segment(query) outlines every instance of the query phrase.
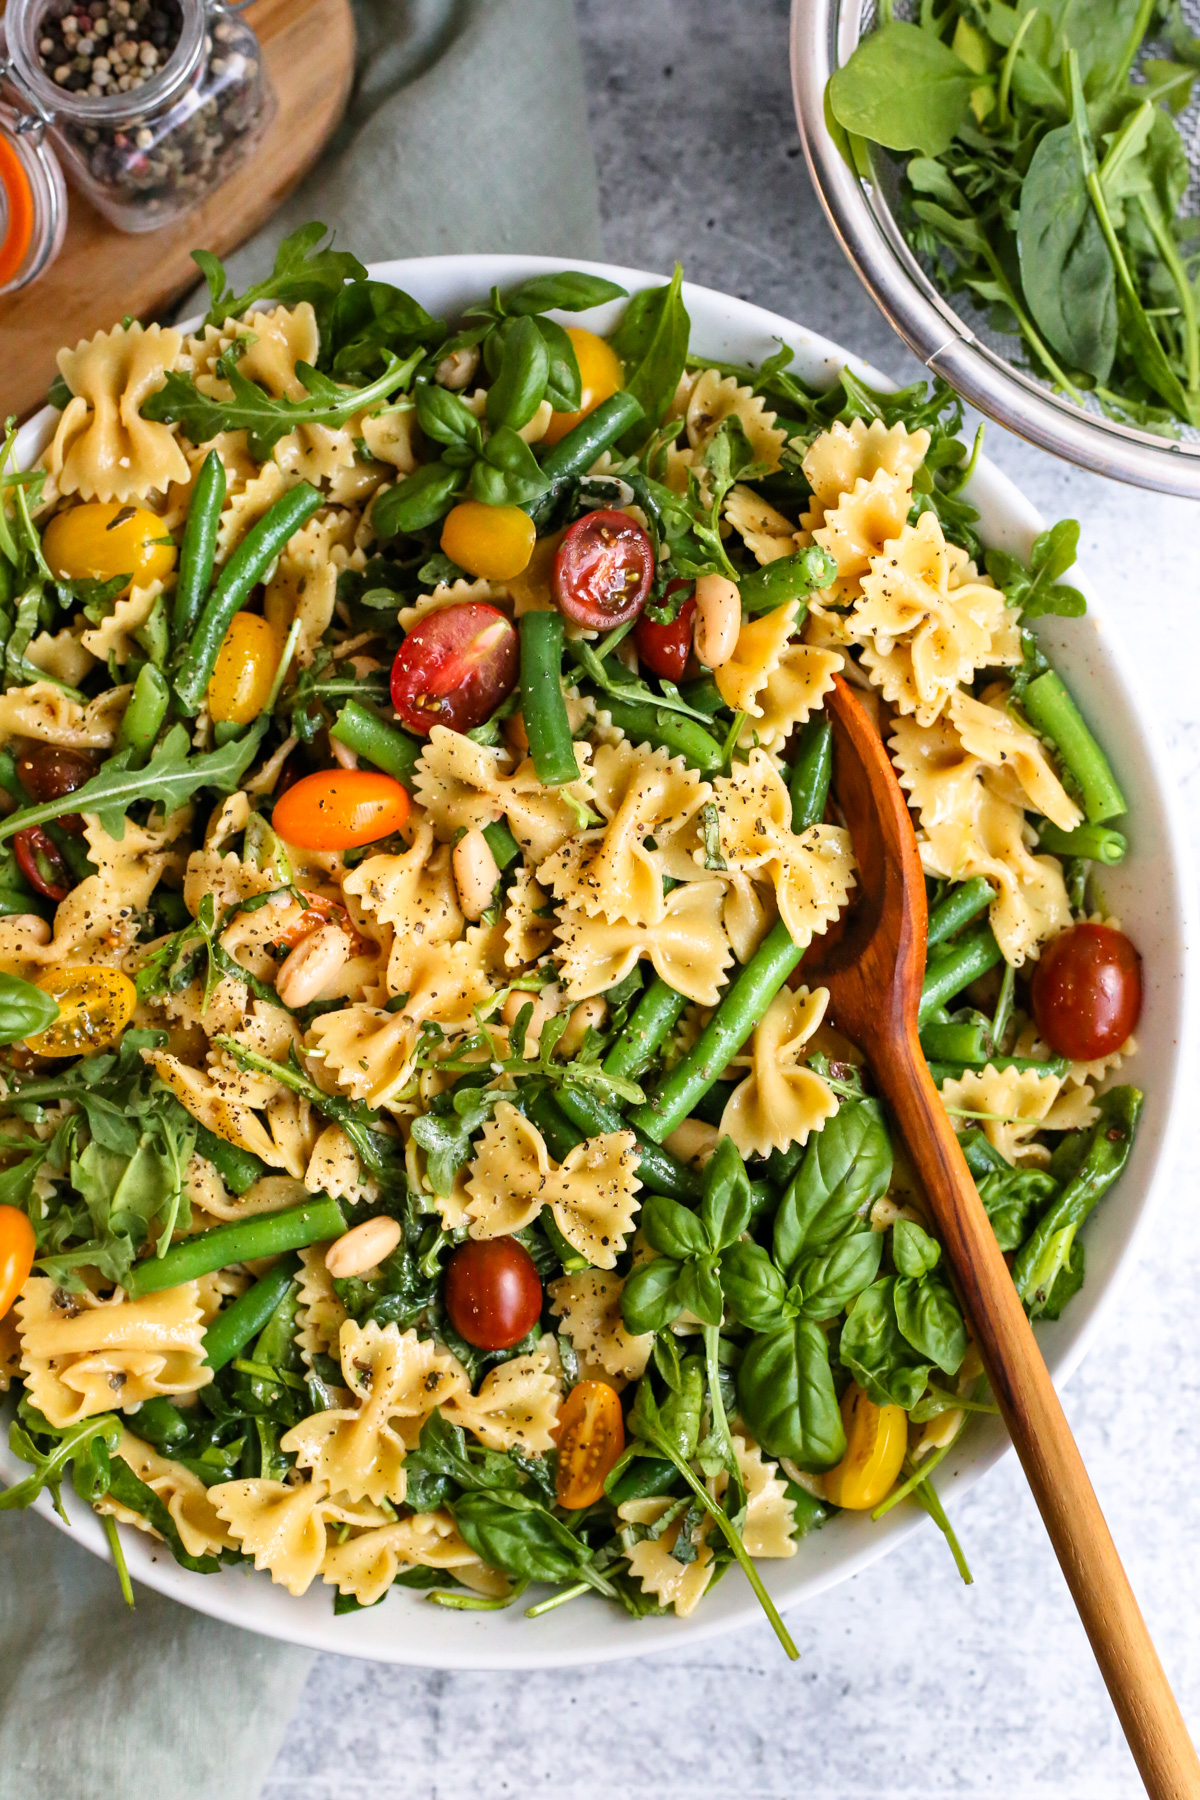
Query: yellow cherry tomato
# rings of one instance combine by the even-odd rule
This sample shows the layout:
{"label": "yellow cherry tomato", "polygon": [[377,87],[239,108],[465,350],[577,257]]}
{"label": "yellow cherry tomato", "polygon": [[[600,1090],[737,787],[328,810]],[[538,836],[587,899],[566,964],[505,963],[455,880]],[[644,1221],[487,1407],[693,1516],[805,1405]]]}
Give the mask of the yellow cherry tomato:
{"label": "yellow cherry tomato", "polygon": [[528,513],[516,506],[493,506],[474,501],[465,501],[452,508],[444,523],[440,542],[443,552],[469,573],[488,580],[504,581],[515,577],[527,568],[536,540],[536,528]]}
{"label": "yellow cherry tomato", "polygon": [[137,992],[134,982],[121,971],[105,965],[54,968],[37,979],[36,986],[59,1002],[59,1017],[43,1031],[25,1040],[26,1049],[40,1056],[58,1058],[91,1054],[111,1047],[119,1040],[137,1005]]}
{"label": "yellow cherry tomato", "polygon": [[273,807],[272,826],[285,843],[310,850],[325,851],[364,846],[401,830],[411,810],[408,793],[398,781],[384,774],[365,770],[318,772],[302,778],[289,787]]}
{"label": "yellow cherry tomato", "polygon": [[879,1406],[853,1381],[843,1396],[840,1409],[848,1447],[841,1462],[823,1476],[824,1497],[840,1507],[851,1510],[870,1510],[879,1504],[890,1491],[902,1467],[907,1444],[907,1414],[897,1405]]}
{"label": "yellow cherry tomato", "polygon": [[154,579],[165,580],[175,568],[177,551],[163,521],[148,509],[116,503],[89,502],[55,514],[43,533],[43,551],[54,574],[64,580],[94,579],[104,581],[123,573],[142,585]]}
{"label": "yellow cherry tomato", "polygon": [[586,1380],[574,1385],[560,1411],[555,1435],[558,1451],[556,1491],[560,1505],[572,1510],[590,1506],[603,1497],[605,1481],[623,1452],[625,1443],[623,1415],[620,1399],[615,1390],[605,1382]]}
{"label": "yellow cherry tomato", "polygon": [[0,1320],[6,1315],[28,1279],[36,1251],[35,1235],[29,1219],[18,1207],[0,1204]]}
{"label": "yellow cherry tomato", "polygon": [[547,445],[554,445],[605,400],[618,391],[623,383],[623,370],[620,360],[607,342],[590,331],[575,327],[567,327],[567,333],[574,347],[581,378],[581,404],[576,412],[554,412],[541,442]]}
{"label": "yellow cherry tomato", "polygon": [[221,646],[207,690],[208,711],[213,722],[249,723],[259,716],[266,706],[282,652],[284,640],[274,624],[258,615],[243,611],[234,615]]}

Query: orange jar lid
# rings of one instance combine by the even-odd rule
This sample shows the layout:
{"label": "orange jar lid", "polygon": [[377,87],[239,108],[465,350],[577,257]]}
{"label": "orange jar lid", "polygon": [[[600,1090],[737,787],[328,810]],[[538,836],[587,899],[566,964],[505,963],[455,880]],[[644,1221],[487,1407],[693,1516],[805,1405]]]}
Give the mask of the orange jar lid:
{"label": "orange jar lid", "polygon": [[66,228],[67,194],[61,169],[42,122],[0,101],[0,295],[11,293],[37,279],[55,258],[61,246]]}
{"label": "orange jar lid", "polygon": [[18,273],[25,261],[32,241],[35,223],[35,202],[31,183],[23,161],[15,145],[6,132],[0,129],[0,196],[4,204],[0,216],[0,287],[7,285]]}

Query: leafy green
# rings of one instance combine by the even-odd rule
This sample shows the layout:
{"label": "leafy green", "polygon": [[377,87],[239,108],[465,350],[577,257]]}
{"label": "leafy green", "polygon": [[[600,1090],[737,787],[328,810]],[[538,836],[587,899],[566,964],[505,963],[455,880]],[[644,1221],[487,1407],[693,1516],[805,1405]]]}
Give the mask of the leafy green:
{"label": "leafy green", "polygon": [[846,1441],[838,1406],[825,1334],[814,1321],[798,1318],[779,1329],[751,1338],[738,1371],[738,1400],[742,1416],[752,1436],[771,1456],[788,1456],[807,1471],[830,1468],[845,1455]]}
{"label": "leafy green", "polygon": [[972,90],[978,85],[978,76],[932,32],[891,18],[859,43],[849,60],[830,79],[827,98],[835,119],[848,131],[897,151],[918,150],[930,158],[943,154],[967,118]]}
{"label": "leafy green", "polygon": [[525,316],[555,310],[574,312],[588,310],[626,295],[626,290],[605,278],[578,271],[564,270],[528,278],[504,294],[502,301],[503,311],[511,316]]}
{"label": "leafy green", "polygon": [[1020,612],[1023,618],[1031,619],[1046,615],[1077,617],[1086,613],[1086,600],[1078,590],[1060,582],[1059,577],[1070,569],[1076,560],[1079,532],[1078,521],[1063,520],[1039,534],[1034,543],[1028,567],[1011,552],[989,549],[986,553],[986,565],[989,575],[1004,591],[1009,604]]}
{"label": "leafy green", "polygon": [[1123,1170],[1133,1144],[1143,1100],[1141,1092],[1131,1086],[1117,1086],[1100,1095],[1096,1103],[1100,1115],[1095,1122],[1064,1141],[1051,1165],[1051,1173],[1062,1178],[1061,1189],[1020,1249],[1013,1267],[1013,1283],[1031,1316],[1044,1312],[1060,1276],[1069,1268],[1077,1233],[1087,1216]]}
{"label": "leafy green", "polygon": [[896,1321],[903,1336],[916,1351],[948,1375],[956,1375],[966,1353],[967,1341],[963,1318],[950,1289],[939,1277],[926,1273],[918,1279],[900,1275],[895,1281],[893,1292]]}
{"label": "leafy green", "polygon": [[723,1139],[706,1167],[700,1213],[664,1196],[651,1193],[643,1204],[640,1224],[647,1241],[660,1255],[629,1273],[621,1294],[622,1319],[633,1333],[660,1330],[687,1309],[713,1328],[721,1325],[724,1307],[721,1271],[721,1253],[735,1245],[749,1223],[752,1212],[750,1185],[737,1147],[729,1137]]}
{"label": "leafy green", "polygon": [[592,1558],[592,1549],[542,1505],[515,1489],[478,1490],[463,1494],[448,1503],[463,1539],[485,1562],[519,1579],[564,1582],[581,1577]]}
{"label": "leafy green", "polygon": [[677,262],[670,283],[663,287],[647,289],[633,296],[610,343],[625,367],[625,387],[637,397],[645,416],[628,434],[639,443],[661,422],[674,395],[686,363],[691,324],[682,299],[682,267]]}
{"label": "leafy green", "polygon": [[927,1384],[933,1358],[919,1354],[900,1329],[895,1301],[896,1277],[883,1276],[866,1289],[855,1300],[841,1334],[839,1355],[842,1362],[877,1405],[896,1404],[909,1410],[919,1400]]}
{"label": "leafy green", "polygon": [[1088,192],[1076,130],[1069,123],[1047,133],[1039,142],[1021,188],[1017,238],[1024,294],[1031,314],[1050,345],[1068,365],[1087,372],[1102,384],[1109,379],[1117,347],[1118,325],[1115,271]]}
{"label": "leafy green", "polygon": [[20,808],[0,822],[0,843],[31,825],[43,825],[68,813],[97,813],[105,832],[119,841],[124,837],[126,809],[137,801],[156,800],[167,812],[175,811],[204,787],[223,794],[235,790],[255,755],[269,722],[264,716],[237,738],[210,752],[191,753],[189,733],[183,724],[174,725],[152,752],[149,762],[140,768],[131,767],[132,751],[120,751],[108,758],[99,773],[73,792],[35,806]]}
{"label": "leafy green", "polygon": [[886,1192],[891,1176],[892,1156],[882,1111],[876,1100],[846,1100],[820,1133],[811,1138],[798,1171],[785,1193],[774,1222],[774,1257],[781,1269],[794,1269],[803,1251],[813,1251],[833,1243]]}
{"label": "leafy green", "polygon": [[917,1279],[930,1272],[937,1266],[941,1253],[939,1244],[915,1222],[907,1219],[898,1219],[892,1227],[891,1248],[896,1269],[901,1276]]}
{"label": "leafy green", "polygon": [[211,252],[199,250],[192,253],[210,289],[210,308],[204,323],[220,326],[226,317],[242,315],[259,301],[268,300],[291,307],[305,301],[313,305],[320,320],[329,313],[346,282],[365,283],[368,271],[350,252],[339,252],[324,243],[327,227],[312,221],[289,235],[279,246],[271,276],[236,296],[228,287],[222,262]]}

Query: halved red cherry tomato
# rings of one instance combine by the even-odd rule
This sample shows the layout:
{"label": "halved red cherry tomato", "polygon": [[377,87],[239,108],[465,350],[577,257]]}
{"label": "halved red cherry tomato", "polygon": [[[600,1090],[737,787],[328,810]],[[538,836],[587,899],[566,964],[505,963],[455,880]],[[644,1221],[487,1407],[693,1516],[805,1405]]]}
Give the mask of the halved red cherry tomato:
{"label": "halved red cherry tomato", "polygon": [[14,851],[20,869],[37,893],[56,902],[63,901],[71,890],[72,882],[63,856],[45,832],[39,826],[31,826],[15,834],[13,841]]}
{"label": "halved red cherry tomato", "polygon": [[445,1304],[453,1327],[468,1343],[488,1351],[510,1348],[526,1336],[541,1314],[543,1295],[536,1264],[522,1245],[510,1237],[476,1241],[470,1239],[453,1252],[446,1265]]}
{"label": "halved red cherry tomato", "polygon": [[590,1506],[603,1498],[604,1482],[625,1449],[625,1432],[620,1397],[608,1383],[587,1380],[575,1384],[560,1410],[557,1431],[558,1458],[556,1484],[557,1499],[562,1506],[572,1510]]}
{"label": "halved red cherry tomato", "polygon": [[14,1205],[0,1205],[0,1320],[7,1314],[28,1279],[36,1251],[35,1234],[28,1216]]}
{"label": "halved red cherry tomato", "polygon": [[519,666],[519,639],[513,624],[498,610],[483,603],[467,602],[443,608],[424,617],[405,638],[395,658],[391,674],[391,700],[402,722],[414,732],[427,735],[436,724],[464,734],[485,722],[516,685]]}
{"label": "halved red cherry tomato", "polygon": [[405,825],[410,808],[408,792],[394,778],[371,770],[316,772],[300,779],[275,803],[272,826],[285,843],[319,852],[366,845],[393,834]]}
{"label": "halved red cherry tomato", "polygon": [[1109,926],[1084,922],[1069,929],[1046,945],[1034,974],[1031,990],[1033,1013],[1039,1033],[1055,1054],[1087,1062],[1110,1055],[1119,1049],[1137,1025],[1142,1003],[1141,957],[1125,934]]}
{"label": "halved red cherry tomato", "polygon": [[615,510],[599,510],[584,515],[567,530],[555,557],[552,584],[557,607],[571,620],[587,628],[605,630],[635,618],[646,601],[654,571],[653,550],[648,536],[630,516]]}
{"label": "halved red cherry tomato", "polygon": [[[681,604],[675,619],[669,624],[657,624],[644,611],[638,618],[634,632],[634,641],[639,661],[657,676],[677,683],[682,677],[692,648],[693,626],[696,609],[695,599],[689,595]],[[666,596],[693,585],[680,579],[667,584]]]}
{"label": "halved red cherry tomato", "polygon": [[[43,803],[76,791],[97,773],[97,759],[88,752],[27,739],[22,741],[17,754],[17,774],[34,803]],[[83,834],[83,818],[76,813],[61,816],[57,822],[61,828],[78,835]]]}

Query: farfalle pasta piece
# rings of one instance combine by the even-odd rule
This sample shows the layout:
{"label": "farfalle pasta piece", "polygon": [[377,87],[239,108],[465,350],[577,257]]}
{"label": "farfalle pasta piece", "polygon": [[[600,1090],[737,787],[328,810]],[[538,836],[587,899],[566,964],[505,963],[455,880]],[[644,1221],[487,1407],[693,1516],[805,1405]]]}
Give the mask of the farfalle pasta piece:
{"label": "farfalle pasta piece", "polygon": [[593,801],[606,822],[603,830],[572,839],[538,867],[538,880],[570,905],[613,923],[653,926],[663,921],[666,911],[659,854],[645,846],[648,837],[658,846],[688,825],[711,795],[711,787],[679,757],[670,760],[665,749],[623,743],[599,746],[594,755],[592,774]]}
{"label": "farfalle pasta piece", "polygon": [[[674,1518],[657,1537],[647,1537],[633,1545],[627,1554],[630,1572],[639,1581],[644,1592],[652,1595],[663,1607],[672,1606],[678,1617],[686,1618],[695,1610],[714,1574],[712,1550],[707,1540],[709,1522],[707,1516],[699,1530],[704,1534],[693,1560],[683,1563],[670,1554],[681,1530],[682,1518]],[[622,1502],[617,1515],[626,1522],[653,1526],[674,1504],[668,1497]]]}
{"label": "farfalle pasta piece", "polygon": [[13,1380],[20,1376],[21,1343],[15,1312],[10,1312],[0,1322],[0,1395],[7,1392]]}
{"label": "farfalle pasta piece", "polygon": [[1010,1068],[998,1070],[990,1063],[981,1070],[968,1070],[960,1077],[947,1080],[941,1086],[942,1099],[959,1131],[977,1123],[990,1143],[1009,1163],[1043,1164],[1050,1154],[1044,1145],[1031,1143],[1034,1134],[1044,1130],[1069,1130],[1093,1123],[1099,1114],[1091,1104],[1091,1086],[1074,1087],[1062,1098],[1065,1080],[1056,1074]]}
{"label": "farfalle pasta piece", "polygon": [[810,538],[831,556],[837,568],[837,577],[820,599],[810,602],[811,610],[820,617],[831,618],[830,604],[844,604],[862,595],[862,579],[868,574],[873,557],[883,552],[886,544],[904,529],[911,503],[911,487],[900,478],[881,470],[868,480],[860,479],[821,515],[816,508],[804,518],[811,525]]}
{"label": "farfalle pasta piece", "polygon": [[134,581],[126,593],[117,599],[112,610],[99,624],[82,629],[81,644],[88,654],[102,662],[108,662],[110,656],[123,666],[137,649],[132,634],[146,625],[163,590],[163,583],[156,579],[143,585]]}
{"label": "farfalle pasta piece", "polygon": [[505,1236],[524,1228],[548,1205],[563,1237],[595,1267],[611,1269],[630,1235],[641,1183],[636,1174],[639,1159],[633,1134],[624,1130],[589,1138],[571,1150],[561,1165],[553,1164],[539,1129],[507,1102],[501,1102],[484,1128],[472,1162],[468,1181],[470,1234],[476,1240]]}
{"label": "farfalle pasta piece", "polygon": [[[321,338],[312,305],[306,300],[291,308],[280,306],[268,311],[255,312],[237,325],[237,335],[252,340],[237,361],[238,373],[262,386],[272,397],[299,401],[307,399],[309,393],[297,371],[297,363],[316,364]],[[352,465],[355,458],[354,434],[348,425],[335,428],[318,424],[304,424],[279,439],[272,451],[273,462],[292,479],[302,479],[318,484]],[[218,379],[213,388],[225,387]]]}
{"label": "farfalle pasta piece", "polygon": [[620,1302],[625,1279],[615,1274],[589,1270],[563,1276],[548,1285],[552,1311],[561,1319],[560,1333],[567,1336],[586,1369],[608,1378],[637,1379],[644,1373],[653,1344],[653,1333],[631,1334],[624,1325]]}
{"label": "farfalle pasta piece", "polygon": [[267,1129],[241,1097],[239,1084],[223,1073],[213,1074],[194,1068],[172,1053],[160,1049],[144,1052],[145,1058],[194,1118],[225,1141],[247,1150],[272,1166],[285,1166]]}
{"label": "farfalle pasta piece", "polygon": [[722,510],[724,519],[738,532],[746,546],[761,565],[794,552],[796,527],[751,488],[739,483],[732,487],[725,499]]}
{"label": "farfalle pasta piece", "polygon": [[791,1143],[805,1144],[813,1131],[819,1131],[837,1110],[837,1102],[826,1082],[802,1061],[809,1038],[820,1024],[828,1003],[828,991],[802,987],[777,993],[752,1035],[749,1048],[750,1073],[739,1083],[724,1108],[720,1122],[721,1135],[731,1137],[743,1156],[768,1156],[772,1150],[785,1150]]}
{"label": "farfalle pasta piece", "polygon": [[327,1550],[320,1568],[324,1580],[345,1595],[353,1595],[363,1607],[373,1605],[386,1593],[398,1574],[414,1567],[444,1569],[473,1590],[500,1597],[509,1591],[509,1581],[501,1572],[489,1568],[463,1540],[449,1512],[419,1513],[396,1523],[369,1529]]}
{"label": "farfalle pasta piece", "polygon": [[722,924],[724,884],[710,880],[696,880],[675,888],[667,897],[662,921],[650,927],[609,921],[567,908],[561,908],[557,927],[558,953],[568,1000],[575,1001],[606,992],[629,974],[640,957],[648,958],[658,975],[681,993],[701,1004],[715,1005],[733,956]]}
{"label": "farfalle pasta piece", "polygon": [[400,855],[370,855],[343,880],[343,893],[357,899],[366,925],[394,927],[396,941],[392,949],[397,961],[396,975],[405,973],[398,964],[425,946],[454,941],[460,937],[465,924],[452,874],[448,847],[435,845],[432,827],[423,819],[415,828],[411,847]]}
{"label": "farfalle pasta piece", "polygon": [[871,557],[870,572],[862,577],[863,598],[857,603],[849,626],[864,646],[863,663],[886,699],[903,713],[915,713],[920,724],[930,725],[944,709],[957,686],[971,681],[977,668],[1020,661],[1019,629],[1000,589],[976,577],[964,550],[947,542],[935,513],[927,512],[886,543],[881,554]]}
{"label": "farfalle pasta piece", "polygon": [[0,696],[0,744],[22,737],[29,737],[41,742],[82,749],[112,749],[132,689],[126,685],[110,689],[83,706],[50,682],[37,681],[23,687],[12,688]]}
{"label": "farfalle pasta piece", "polygon": [[768,750],[781,746],[796,725],[805,722],[832,686],[834,674],[842,667],[843,659],[837,651],[791,642],[800,602],[793,601],[766,614],[743,622],[731,660],[714,671],[714,679],[723,699],[734,710],[748,714],[739,742],[747,747],[755,743]]}
{"label": "farfalle pasta piece", "polygon": [[333,560],[334,545],[348,546],[353,540],[354,513],[326,508],[292,536],[280,554],[266,587],[263,614],[285,634],[298,619],[300,631],[296,649],[301,665],[310,663],[332,620],[336,597],[338,572]]}
{"label": "farfalle pasta piece", "polygon": [[530,1353],[510,1358],[488,1372],[476,1393],[457,1394],[442,1410],[451,1423],[462,1426],[488,1448],[499,1451],[519,1449],[523,1456],[540,1455],[553,1448],[561,1389],[560,1377],[547,1350],[542,1347]]}
{"label": "farfalle pasta piece", "polygon": [[125,1411],[155,1396],[193,1394],[213,1380],[213,1371],[204,1361],[203,1320],[198,1283],[187,1282],[133,1302],[121,1294],[104,1301],[89,1293],[67,1294],[50,1278],[30,1277],[16,1304],[22,1344],[22,1371],[30,1400],[58,1430],[115,1407]]}
{"label": "farfalle pasta piece", "polygon": [[183,337],[177,330],[134,323],[115,327],[58,353],[58,367],[74,397],[61,415],[46,460],[62,494],[78,494],[82,499],[126,502],[139,500],[190,478],[187,460],[170,426],[142,418],[140,409],[146,398],[161,388],[180,351]]}
{"label": "farfalle pasta piece", "polygon": [[352,1505],[341,1496],[331,1497],[323,1482],[306,1481],[290,1484],[262,1477],[221,1483],[209,1489],[209,1499],[243,1552],[253,1557],[255,1569],[269,1571],[273,1582],[285,1587],[295,1598],[303,1595],[320,1572],[327,1545],[329,1524],[368,1527],[384,1524],[387,1516],[369,1504]]}
{"label": "farfalle pasta piece", "polygon": [[776,416],[750,387],[740,387],[734,377],[721,377],[715,369],[705,369],[696,381],[687,404],[686,421],[688,440],[693,449],[703,452],[726,417],[735,414],[744,428],[755,462],[764,464],[768,473],[780,467],[780,453],[787,440],[787,433],[775,425]]}
{"label": "farfalle pasta piece", "polygon": [[716,779],[714,789],[721,851],[730,869],[759,874],[772,882],[780,915],[797,945],[807,945],[815,934],[825,930],[845,904],[854,881],[853,862],[848,833],[841,827],[815,824],[798,836],[791,831],[791,799],[781,776],[767,752],[754,748],[745,763],[735,763],[731,776]]}
{"label": "farfalle pasta piece", "polygon": [[581,812],[590,799],[586,746],[575,745],[580,780],[565,786],[546,788],[537,778],[530,758],[510,772],[511,759],[505,752],[472,743],[469,737],[435,725],[415,771],[414,792],[439,835],[448,842],[460,828],[486,825],[503,815],[530,862],[538,865],[580,828]]}
{"label": "farfalle pasta piece", "polygon": [[1016,791],[1007,796],[1020,806],[1026,804],[1066,832],[1081,824],[1084,813],[1067,794],[1039,740],[1005,709],[1001,695],[999,704],[985,703],[960,690],[950,698],[949,717],[966,750],[991,770],[1002,770],[1013,777]]}
{"label": "farfalle pasta piece", "polygon": [[888,429],[879,418],[869,422],[857,418],[847,423],[838,421],[813,441],[802,459],[802,468],[817,501],[825,510],[836,504],[838,497],[852,490],[859,480],[869,480],[879,472],[899,480],[911,492],[915,472],[928,450],[930,439],[926,430],[910,431],[901,421]]}
{"label": "farfalle pasta piece", "polygon": [[288,489],[294,481],[272,460],[262,466],[258,472],[243,482],[230,485],[219,522],[215,558],[218,566],[225,561],[253,526]]}
{"label": "farfalle pasta piece", "polygon": [[303,1179],[306,1191],[311,1194],[324,1193],[353,1205],[358,1205],[378,1197],[379,1189],[375,1181],[364,1179],[357,1155],[351,1142],[339,1125],[330,1124],[320,1132],[313,1147]]}
{"label": "farfalle pasta piece", "polygon": [[787,1558],[796,1554],[794,1503],[787,1498],[786,1485],[779,1475],[779,1467],[775,1462],[765,1459],[759,1446],[747,1437],[734,1432],[732,1442],[739,1473],[746,1492],[746,1514],[742,1529],[743,1546],[752,1558],[766,1559]]}
{"label": "farfalle pasta piece", "polygon": [[469,1382],[458,1360],[412,1330],[402,1334],[398,1325],[359,1324],[347,1319],[338,1333],[342,1375],[357,1404],[325,1410],[303,1419],[281,1438],[281,1449],[332,1491],[355,1501],[402,1503],[406,1492],[405,1455],[418,1442],[421,1427],[437,1406],[469,1391]]}
{"label": "farfalle pasta piece", "polygon": [[504,910],[505,964],[509,970],[520,970],[536,962],[551,946],[554,940],[555,917],[552,899],[527,866],[523,862],[518,866],[505,898]]}
{"label": "farfalle pasta piece", "polygon": [[301,1266],[298,1278],[295,1343],[307,1368],[313,1369],[315,1355],[337,1357],[340,1332],[349,1315],[334,1289],[333,1278],[325,1264],[326,1245],[304,1247],[298,1254]]}
{"label": "farfalle pasta piece", "polygon": [[141,922],[158,881],[176,854],[172,847],[190,820],[190,808],[184,808],[159,825],[138,825],[126,818],[123,838],[111,839],[95,815],[86,814],[84,831],[90,858],[98,870],[78,883],[56,909],[53,938],[39,956],[46,966],[89,963],[120,963],[139,935]]}
{"label": "farfalle pasta piece", "polygon": [[[187,1555],[195,1557],[213,1556],[236,1548],[236,1542],[209,1497],[209,1490],[195,1474],[179,1463],[164,1456],[148,1444],[125,1429],[112,1455],[121,1459],[167,1508]],[[157,1538],[161,1535],[145,1516],[108,1496],[95,1503],[96,1509]]]}

